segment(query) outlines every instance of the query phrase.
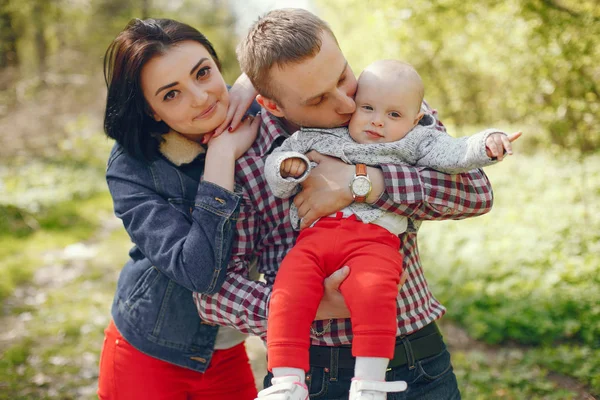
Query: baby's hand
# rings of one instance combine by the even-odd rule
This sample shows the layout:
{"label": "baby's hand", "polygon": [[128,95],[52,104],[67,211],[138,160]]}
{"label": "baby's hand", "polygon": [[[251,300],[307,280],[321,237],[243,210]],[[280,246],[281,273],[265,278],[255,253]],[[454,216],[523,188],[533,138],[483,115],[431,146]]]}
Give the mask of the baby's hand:
{"label": "baby's hand", "polygon": [[519,138],[522,134],[522,132],[517,132],[507,136],[502,133],[494,133],[487,137],[486,142],[486,152],[488,157],[493,158],[497,158],[498,161],[503,161],[505,151],[509,155],[513,155],[511,143]]}
{"label": "baby's hand", "polygon": [[303,175],[307,168],[306,162],[303,159],[295,157],[296,158],[288,158],[284,160],[281,164],[280,169],[281,176],[284,178],[291,177],[297,178]]}

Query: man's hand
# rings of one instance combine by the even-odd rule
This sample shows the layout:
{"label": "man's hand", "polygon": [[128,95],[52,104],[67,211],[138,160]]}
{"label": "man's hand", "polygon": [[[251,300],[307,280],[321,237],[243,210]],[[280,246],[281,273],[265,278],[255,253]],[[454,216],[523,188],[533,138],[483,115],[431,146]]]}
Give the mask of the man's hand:
{"label": "man's hand", "polygon": [[505,151],[509,155],[513,155],[511,143],[519,138],[522,134],[522,132],[517,132],[508,136],[502,133],[494,133],[487,137],[486,142],[486,154],[491,158],[497,158],[498,161],[503,161]]}
{"label": "man's hand", "polygon": [[[344,266],[332,274],[324,280],[324,294],[319,305],[316,315],[315,320],[337,319],[350,318],[350,312],[339,289],[339,287],[343,281],[347,278],[350,272],[350,268],[348,266]],[[405,269],[400,277],[398,288],[400,290],[408,277],[408,273]]]}
{"label": "man's hand", "polygon": [[280,169],[280,173],[283,178],[291,177],[298,178],[302,176],[305,172],[307,168],[306,162],[302,158],[295,157],[291,158],[286,158],[281,164]]}
{"label": "man's hand", "polygon": [[316,315],[315,320],[320,320],[344,318],[350,318],[350,312],[339,289],[340,284],[346,279],[350,271],[349,266],[344,266],[325,279],[324,284],[324,294],[319,305]]}
{"label": "man's hand", "polygon": [[312,169],[308,177],[302,184],[302,191],[295,196],[294,203],[298,210],[298,214],[301,220],[300,228],[303,229],[309,226],[318,219],[336,212],[344,208],[353,202],[353,198],[349,187],[349,183],[354,175],[355,169],[354,165],[349,165],[335,158],[323,155],[314,151],[312,151],[306,154],[311,161],[315,162],[319,165]]}

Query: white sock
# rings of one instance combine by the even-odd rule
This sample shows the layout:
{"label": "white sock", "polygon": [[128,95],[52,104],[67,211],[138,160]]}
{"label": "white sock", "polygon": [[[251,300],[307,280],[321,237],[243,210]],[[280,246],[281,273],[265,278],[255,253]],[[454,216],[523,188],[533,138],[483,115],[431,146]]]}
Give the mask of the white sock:
{"label": "white sock", "polygon": [[297,368],[282,367],[272,368],[272,372],[275,378],[276,377],[287,376],[291,375],[300,377],[300,381],[301,383],[305,383],[305,371],[301,369]]}
{"label": "white sock", "polygon": [[357,357],[355,365],[355,378],[368,380],[379,381],[385,381],[385,376],[389,361],[390,360],[386,358],[374,357]]}

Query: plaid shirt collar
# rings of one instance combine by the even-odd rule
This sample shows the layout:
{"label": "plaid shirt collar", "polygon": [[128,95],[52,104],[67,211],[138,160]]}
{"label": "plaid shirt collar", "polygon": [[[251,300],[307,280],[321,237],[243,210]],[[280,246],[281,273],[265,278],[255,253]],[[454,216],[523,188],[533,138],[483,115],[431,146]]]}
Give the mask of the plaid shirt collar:
{"label": "plaid shirt collar", "polygon": [[273,115],[263,108],[260,113],[261,123],[259,135],[254,147],[259,155],[263,157],[270,153],[274,147],[279,146],[284,139],[290,136],[290,134],[285,128],[282,120],[279,118]]}

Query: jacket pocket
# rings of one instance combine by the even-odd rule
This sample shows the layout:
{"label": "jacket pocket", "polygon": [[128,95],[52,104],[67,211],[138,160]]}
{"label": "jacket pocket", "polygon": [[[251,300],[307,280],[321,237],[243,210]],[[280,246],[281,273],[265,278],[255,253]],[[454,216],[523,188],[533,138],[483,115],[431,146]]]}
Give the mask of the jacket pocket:
{"label": "jacket pocket", "polygon": [[126,306],[130,309],[133,309],[138,301],[142,298],[155,283],[160,277],[160,273],[155,267],[151,267],[144,271],[137,281],[130,293],[125,302]]}

